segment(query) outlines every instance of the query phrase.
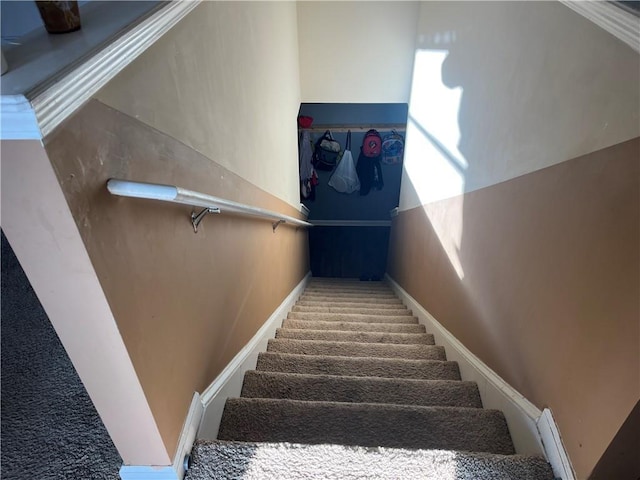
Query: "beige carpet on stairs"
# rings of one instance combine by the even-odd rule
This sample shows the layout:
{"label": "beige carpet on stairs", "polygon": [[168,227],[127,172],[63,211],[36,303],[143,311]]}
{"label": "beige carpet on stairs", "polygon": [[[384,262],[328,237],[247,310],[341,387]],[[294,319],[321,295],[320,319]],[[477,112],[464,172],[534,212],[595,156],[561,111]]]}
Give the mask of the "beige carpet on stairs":
{"label": "beige carpet on stairs", "polygon": [[375,478],[474,479],[515,479],[552,480],[553,475],[548,463],[541,457],[516,455],[504,416],[501,411],[483,409],[476,383],[461,381],[457,364],[446,360],[445,352],[385,283],[335,279],[313,279],[258,359],[256,370],[247,372],[240,397],[227,400],[218,434],[218,441],[198,441],[194,447],[192,465],[187,474],[187,480],[222,479],[289,479],[318,478],[353,479]]}

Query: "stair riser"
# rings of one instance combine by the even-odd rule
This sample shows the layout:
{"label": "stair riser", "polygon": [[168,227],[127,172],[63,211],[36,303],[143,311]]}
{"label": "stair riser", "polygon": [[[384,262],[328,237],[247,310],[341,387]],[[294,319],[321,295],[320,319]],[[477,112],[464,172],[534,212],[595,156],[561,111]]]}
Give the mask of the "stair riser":
{"label": "stair riser", "polygon": [[306,291],[302,294],[306,297],[320,297],[343,298],[361,298],[384,299],[392,299],[396,300],[398,299],[396,295],[392,293],[374,292],[334,292],[314,291],[304,290]]}
{"label": "stair riser", "polygon": [[426,333],[426,327],[423,325],[409,324],[394,324],[374,323],[352,322],[341,322],[335,321],[331,322],[300,320],[284,319],[282,326],[284,328],[301,329],[322,330],[356,331],[369,332],[409,333]]}
{"label": "stair riser", "polygon": [[460,380],[460,372],[457,362],[428,360],[414,360],[383,358],[340,357],[327,357],[297,354],[285,354],[269,352],[259,353],[256,370],[289,373],[295,373],[315,375],[361,376],[387,378],[409,379]]}
{"label": "stair riser", "polygon": [[307,313],[338,313],[355,314],[378,315],[406,315],[411,316],[412,314],[411,310],[403,308],[397,308],[393,309],[387,308],[364,308],[325,306],[306,306],[296,305],[292,307],[292,312]]}
{"label": "stair riser", "polygon": [[337,288],[324,288],[310,287],[304,290],[305,293],[314,293],[330,295],[339,294],[367,294],[376,295],[380,294],[388,296],[395,296],[394,292],[388,288],[347,288],[343,289]]}
{"label": "stair riser", "polygon": [[296,306],[314,307],[320,307],[324,308],[329,307],[339,308],[374,309],[384,309],[395,310],[404,308],[403,304],[399,303],[365,303],[343,302],[312,301],[311,301],[299,300],[296,304]]}
{"label": "stair riser", "polygon": [[402,305],[402,301],[397,298],[382,298],[375,296],[357,296],[349,297],[327,296],[303,295],[299,298],[299,301],[304,302],[308,301],[315,302],[321,302],[326,304],[335,304],[336,306],[343,303],[372,304],[376,305],[381,304],[387,304]]}
{"label": "stair riser", "polygon": [[285,329],[277,329],[275,338],[286,338],[302,340],[313,340],[343,342],[374,343],[397,344],[410,344],[435,345],[433,334],[408,334],[365,332],[356,332],[321,330],[293,329],[283,328]]}
{"label": "stair riser", "polygon": [[268,343],[267,351],[272,352],[311,355],[322,355],[335,356],[393,358],[436,360],[446,360],[444,348],[440,346],[424,345],[373,344],[361,343],[351,343],[281,339],[270,339]]}
{"label": "stair riser", "polygon": [[433,448],[505,454],[515,453],[502,412],[479,409],[456,409],[441,407],[412,407],[389,405],[336,403],[324,402],[301,402],[289,400],[249,399],[228,399],[223,415],[218,436],[220,440],[271,442],[290,442],[312,444],[328,443],[332,444],[410,448]]}
{"label": "stair riser", "polygon": [[366,377],[350,377],[289,374],[251,371],[245,374],[241,397],[254,398],[274,398],[309,401],[397,404],[410,405],[482,408],[478,387],[474,382],[385,379]]}
{"label": "stair riser", "polygon": [[338,321],[345,322],[350,321],[354,322],[377,323],[395,323],[418,324],[418,318],[411,316],[377,315],[342,314],[332,313],[320,313],[298,312],[290,312],[287,317],[288,319],[318,321]]}

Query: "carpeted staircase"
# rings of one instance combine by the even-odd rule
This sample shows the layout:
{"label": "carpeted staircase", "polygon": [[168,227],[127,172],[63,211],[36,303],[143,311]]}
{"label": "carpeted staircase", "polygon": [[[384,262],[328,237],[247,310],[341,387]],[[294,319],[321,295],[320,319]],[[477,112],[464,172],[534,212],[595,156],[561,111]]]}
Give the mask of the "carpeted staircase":
{"label": "carpeted staircase", "polygon": [[516,455],[504,416],[500,411],[483,409],[477,384],[461,381],[457,363],[448,361],[443,347],[434,345],[434,339],[384,283],[314,278],[258,360],[256,371],[246,372],[241,397],[227,400],[218,435],[218,441],[199,441],[194,447],[187,480],[222,479],[308,479],[416,478],[445,480],[464,479],[513,479],[550,480],[554,478],[549,464],[541,457]]}

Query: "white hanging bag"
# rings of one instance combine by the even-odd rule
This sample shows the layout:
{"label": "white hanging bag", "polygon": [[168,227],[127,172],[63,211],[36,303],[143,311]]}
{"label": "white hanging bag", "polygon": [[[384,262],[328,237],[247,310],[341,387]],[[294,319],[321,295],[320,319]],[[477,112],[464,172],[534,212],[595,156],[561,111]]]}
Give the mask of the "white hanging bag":
{"label": "white hanging bag", "polygon": [[355,164],[350,150],[351,144],[351,133],[349,129],[347,136],[347,140],[343,156],[333,172],[328,183],[332,188],[341,193],[350,194],[360,189],[360,182],[356,170]]}

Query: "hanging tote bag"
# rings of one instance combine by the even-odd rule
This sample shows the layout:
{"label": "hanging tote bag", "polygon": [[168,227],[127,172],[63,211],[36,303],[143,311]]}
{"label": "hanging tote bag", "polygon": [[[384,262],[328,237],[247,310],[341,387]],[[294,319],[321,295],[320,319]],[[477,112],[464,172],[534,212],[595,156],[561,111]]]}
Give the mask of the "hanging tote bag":
{"label": "hanging tote bag", "polygon": [[331,132],[328,129],[316,143],[312,162],[314,167],[319,170],[332,171],[337,164],[341,150],[340,143],[333,139]]}
{"label": "hanging tote bag", "polygon": [[351,133],[349,129],[347,135],[347,139],[345,149],[341,159],[330,178],[328,184],[330,186],[340,193],[350,194],[360,189],[360,182],[357,174],[356,169],[350,149],[351,147]]}

